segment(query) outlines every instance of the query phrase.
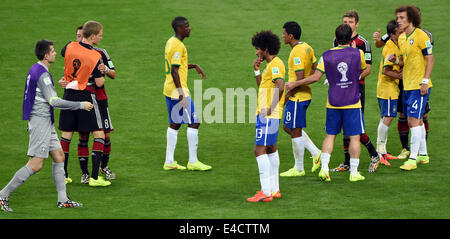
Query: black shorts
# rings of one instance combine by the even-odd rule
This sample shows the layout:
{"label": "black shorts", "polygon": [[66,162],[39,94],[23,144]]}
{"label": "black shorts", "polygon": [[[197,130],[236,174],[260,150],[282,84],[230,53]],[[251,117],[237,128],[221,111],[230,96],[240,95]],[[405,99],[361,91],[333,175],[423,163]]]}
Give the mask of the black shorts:
{"label": "black shorts", "polygon": [[104,131],[107,133],[113,131],[114,129],[111,122],[108,106],[108,102],[106,98],[105,100],[99,100],[98,103],[100,114],[102,119],[103,127]]}
{"label": "black shorts", "polygon": [[64,93],[63,99],[67,100],[80,102],[85,101],[91,102],[95,106],[91,111],[79,110],[74,111],[70,110],[60,110],[59,126],[59,130],[63,131],[72,132],[90,132],[100,130],[103,128],[99,107],[95,98],[95,94],[91,94],[89,91],[85,90],[81,91],[77,90],[67,89]]}

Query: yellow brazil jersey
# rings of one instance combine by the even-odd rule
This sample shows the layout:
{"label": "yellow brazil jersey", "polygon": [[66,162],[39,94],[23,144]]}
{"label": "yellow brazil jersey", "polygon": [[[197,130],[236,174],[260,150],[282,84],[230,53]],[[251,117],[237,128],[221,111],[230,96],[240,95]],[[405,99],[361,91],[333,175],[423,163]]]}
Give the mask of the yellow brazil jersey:
{"label": "yellow brazil jersey", "polygon": [[[338,109],[350,109],[361,108],[361,101],[360,101],[357,103],[356,104],[339,107],[333,106],[329,103],[328,98],[327,101],[327,108]],[[322,58],[320,58],[316,69],[325,74],[325,68],[323,58],[323,56],[320,57]],[[360,51],[361,63],[361,71],[365,69],[366,69],[366,64],[364,52],[362,50],[358,50]],[[347,46],[340,46],[330,49],[333,50],[341,49],[347,47],[349,46]]]}
{"label": "yellow brazil jersey", "polygon": [[[289,82],[293,82],[297,80],[296,75],[296,71],[304,71],[304,78],[310,76],[311,72],[311,68],[314,63],[316,63],[316,59],[314,55],[314,51],[311,46],[304,42],[300,42],[294,46],[290,53],[288,63],[288,70]],[[292,101],[296,101],[300,102],[310,100],[312,97],[311,89],[309,85],[305,85],[300,87],[299,91],[288,99]]]}
{"label": "yellow brazil jersey", "polygon": [[[275,89],[275,80],[280,79],[284,81],[285,75],[285,65],[279,57],[274,57],[266,66],[262,74],[260,83],[258,91],[257,110],[256,114],[259,114],[261,109],[266,108],[270,108],[274,94],[277,93],[274,89]],[[270,116],[265,117],[270,118],[281,119],[283,111],[284,103],[284,92],[277,106],[273,111]]]}
{"label": "yellow brazil jersey", "polygon": [[[430,39],[428,35],[422,30],[416,27],[408,36],[404,32],[399,39],[399,44],[404,63],[403,72],[403,78],[404,90],[415,90],[420,89],[422,80],[424,76],[427,62],[424,55],[432,55],[432,47]],[[428,86],[432,88],[431,78]]]}
{"label": "yellow brazil jersey", "polygon": [[189,91],[187,85],[188,61],[188,56],[186,48],[182,41],[175,36],[172,36],[167,42],[165,48],[165,71],[166,77],[163,94],[167,96],[175,99],[179,99],[179,94],[174,83],[171,73],[171,68],[173,64],[179,66],[178,72],[181,86],[185,95],[185,96],[189,96]]}
{"label": "yellow brazil jersey", "polygon": [[398,85],[400,80],[383,74],[383,69],[387,66],[391,67],[395,71],[399,71],[400,66],[388,61],[388,56],[394,54],[399,57],[400,53],[400,50],[398,45],[391,39],[387,41],[382,51],[382,58],[380,62],[379,74],[378,78],[377,89],[377,98],[384,99],[390,99],[394,100],[399,98],[399,91]]}

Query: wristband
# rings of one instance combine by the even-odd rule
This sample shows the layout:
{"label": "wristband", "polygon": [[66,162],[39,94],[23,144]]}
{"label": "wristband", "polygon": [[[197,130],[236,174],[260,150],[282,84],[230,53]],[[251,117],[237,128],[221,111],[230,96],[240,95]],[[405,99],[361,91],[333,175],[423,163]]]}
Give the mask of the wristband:
{"label": "wristband", "polygon": [[260,70],[256,70],[254,71],[255,75],[255,76],[259,76],[260,74]]}
{"label": "wristband", "polygon": [[428,84],[429,83],[429,79],[427,78],[423,78],[422,80],[422,84]]}
{"label": "wristband", "polygon": [[399,63],[399,58],[396,58],[395,64],[398,65]]}
{"label": "wristband", "polygon": [[106,65],[105,68],[105,74],[107,74],[110,70]]}

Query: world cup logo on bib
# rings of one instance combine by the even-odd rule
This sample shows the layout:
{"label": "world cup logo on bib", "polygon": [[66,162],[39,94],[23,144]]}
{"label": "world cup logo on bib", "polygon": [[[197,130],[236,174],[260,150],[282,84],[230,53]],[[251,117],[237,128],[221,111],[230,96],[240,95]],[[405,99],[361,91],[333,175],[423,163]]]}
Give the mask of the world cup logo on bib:
{"label": "world cup logo on bib", "polygon": [[342,77],[340,81],[343,82],[344,82],[348,81],[348,77],[347,79],[346,74],[348,70],[348,65],[344,62],[340,62],[337,67],[337,70],[341,73]]}

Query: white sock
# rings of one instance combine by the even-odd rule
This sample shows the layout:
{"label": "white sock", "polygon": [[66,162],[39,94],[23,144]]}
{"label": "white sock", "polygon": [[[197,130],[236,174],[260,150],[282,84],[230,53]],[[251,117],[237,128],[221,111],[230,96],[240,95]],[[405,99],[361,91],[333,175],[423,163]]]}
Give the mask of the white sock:
{"label": "white sock", "polygon": [[193,164],[197,162],[197,157],[198,139],[198,129],[193,129],[195,128],[188,127],[187,130],[187,136],[189,148],[189,162]]}
{"label": "white sock", "polygon": [[268,154],[268,156],[270,164],[270,169],[271,185],[271,192],[278,192],[279,190],[279,167],[280,163],[278,151],[275,152],[270,154]]}
{"label": "white sock", "polygon": [[295,161],[295,167],[298,172],[304,171],[304,156],[305,146],[303,137],[301,136],[302,137],[292,138],[292,143],[293,153]]}
{"label": "white sock", "polygon": [[306,131],[302,130],[302,135],[305,147],[311,154],[313,158],[317,157],[319,155],[319,151],[320,151],[312,141],[309,137]]}
{"label": "white sock", "polygon": [[269,158],[267,154],[264,154],[257,157],[256,158],[258,164],[260,181],[261,185],[261,190],[265,195],[270,196],[271,194],[271,190],[270,171],[270,165]]}
{"label": "white sock", "polygon": [[419,149],[422,136],[422,131],[421,126],[415,126],[417,127],[413,127],[410,129],[411,135],[410,150],[410,154],[409,158],[413,159],[417,159],[417,157]]}
{"label": "white sock", "polygon": [[378,126],[377,143],[377,152],[381,153],[382,154],[387,154],[386,147],[388,135],[388,131],[389,127],[384,124],[381,119]]}
{"label": "white sock", "polygon": [[327,172],[329,172],[329,168],[328,166],[330,159],[330,154],[326,153],[323,153],[323,151],[320,157],[321,161],[321,169]]}
{"label": "white sock", "polygon": [[350,173],[353,175],[357,175],[358,173],[359,159],[355,158],[350,158]]}
{"label": "white sock", "polygon": [[427,151],[426,136],[426,131],[424,123],[421,127],[420,125],[421,129],[421,134],[422,132],[420,143],[419,150],[419,154],[422,155],[427,155]]}
{"label": "white sock", "polygon": [[166,158],[165,163],[170,165],[174,163],[174,154],[177,142],[177,140],[178,130],[175,130],[169,127],[168,126],[167,133],[167,141],[166,154]]}

